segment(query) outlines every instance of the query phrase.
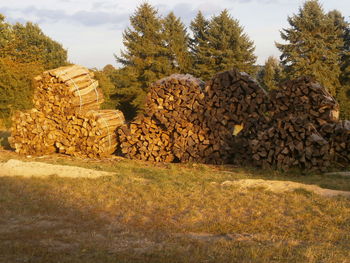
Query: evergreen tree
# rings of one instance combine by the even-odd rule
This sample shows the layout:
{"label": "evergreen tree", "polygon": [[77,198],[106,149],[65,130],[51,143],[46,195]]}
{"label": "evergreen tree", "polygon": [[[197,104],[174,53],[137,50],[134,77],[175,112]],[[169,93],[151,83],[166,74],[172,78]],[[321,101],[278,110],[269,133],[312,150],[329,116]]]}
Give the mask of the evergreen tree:
{"label": "evergreen tree", "polygon": [[207,36],[208,38],[208,52],[211,59],[209,66],[212,75],[218,72],[230,69],[234,67],[251,74],[255,72],[255,68],[254,64],[256,61],[256,57],[254,53],[255,48],[252,42],[247,35],[243,32],[243,28],[239,24],[238,20],[234,19],[229,15],[228,10],[224,10],[217,16],[213,17],[209,24]]}
{"label": "evergreen tree", "polygon": [[163,30],[165,45],[167,49],[167,53],[168,59],[171,65],[171,73],[188,73],[191,64],[189,52],[188,47],[189,49],[189,37],[185,25],[181,22],[180,18],[176,17],[173,12],[172,12],[167,15],[163,21]]}
{"label": "evergreen tree", "polygon": [[345,19],[339,11],[335,10],[329,12],[328,15],[333,21],[334,25],[339,29],[341,33],[341,37],[344,43],[340,53],[341,57],[341,62],[340,67],[341,71],[340,78],[340,83],[341,85],[337,91],[336,97],[340,105],[341,117],[345,119],[350,119],[350,25]]}
{"label": "evergreen tree", "polygon": [[170,70],[170,64],[167,57],[167,50],[165,46],[164,36],[162,32],[162,25],[161,20],[158,16],[157,11],[146,2],[136,9],[135,13],[130,18],[131,28],[127,28],[123,34],[123,43],[126,51],[122,51],[120,57],[116,56],[117,62],[121,63],[125,68],[121,71],[119,82],[114,84],[118,87],[118,92],[121,97],[123,103],[125,103],[137,110],[141,109],[144,104],[145,96],[151,83],[169,74]]}
{"label": "evergreen tree", "polygon": [[211,58],[209,57],[208,48],[208,35],[209,20],[208,22],[200,11],[199,11],[196,16],[194,20],[191,22],[190,26],[193,36],[190,40],[190,45],[191,55],[193,63],[191,72],[194,76],[199,77],[205,80],[209,79],[211,77],[211,72],[208,66],[211,62]]}
{"label": "evergreen tree", "polygon": [[263,87],[267,90],[271,90],[279,88],[278,87],[278,83],[281,81],[282,77],[282,68],[279,61],[274,57],[270,56],[266,61],[262,72],[261,83]]}
{"label": "evergreen tree", "polygon": [[99,87],[101,88],[104,98],[104,102],[101,106],[102,109],[115,109],[115,107],[117,103],[118,102],[113,99],[113,94],[117,93],[116,92],[116,89],[108,74],[104,70],[100,71],[100,70],[95,69],[93,70],[95,79],[99,82]]}
{"label": "evergreen tree", "polygon": [[339,87],[340,67],[340,49],[343,45],[343,41],[340,37],[340,30],[334,24],[331,18],[325,14],[320,4],[317,0],[309,0],[304,3],[303,7],[299,9],[299,13],[287,18],[291,28],[281,30],[281,38],[287,42],[287,44],[282,44],[276,43],[277,48],[282,52],[281,59],[287,74],[291,79],[303,75],[310,75],[314,77],[331,92],[335,96]]}
{"label": "evergreen tree", "polygon": [[9,42],[13,39],[11,31],[11,25],[5,22],[5,18],[1,13],[0,15],[0,53],[0,57],[4,57],[5,53],[4,47],[5,48],[8,44],[9,46]]}

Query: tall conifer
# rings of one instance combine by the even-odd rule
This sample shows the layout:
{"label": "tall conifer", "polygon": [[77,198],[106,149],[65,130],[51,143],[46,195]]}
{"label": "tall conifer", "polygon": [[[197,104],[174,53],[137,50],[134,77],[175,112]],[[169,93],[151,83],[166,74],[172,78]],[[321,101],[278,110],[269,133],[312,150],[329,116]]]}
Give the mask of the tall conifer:
{"label": "tall conifer", "polygon": [[172,11],[163,19],[163,29],[165,44],[167,52],[168,59],[171,65],[171,73],[188,73],[191,65],[189,50],[189,37],[185,25],[181,22],[180,18],[176,17]]}
{"label": "tall conifer", "polygon": [[329,91],[335,96],[339,87],[340,67],[340,49],[343,44],[343,40],[339,37],[340,33],[339,29],[335,26],[331,18],[325,14],[320,4],[317,0],[307,0],[299,10],[298,14],[288,17],[288,21],[291,27],[281,31],[281,38],[287,42],[286,44],[275,43],[277,47],[282,53],[281,60],[286,70],[287,75],[291,78],[298,77],[302,75],[310,75],[316,78],[322,84],[329,89]]}
{"label": "tall conifer", "polygon": [[336,97],[340,105],[341,117],[345,119],[350,119],[350,25],[345,19],[343,15],[337,10],[334,10],[328,13],[328,15],[333,21],[335,26],[340,30],[340,36],[343,40],[343,45],[340,52],[341,59],[340,66],[341,71],[340,78],[340,86],[337,91]]}
{"label": "tall conifer", "polygon": [[279,61],[274,57],[270,56],[266,61],[263,69],[261,81],[263,86],[266,90],[270,90],[277,89],[278,87],[278,83],[281,81],[282,77],[282,68]]}
{"label": "tall conifer", "polygon": [[164,42],[164,36],[162,30],[162,22],[158,15],[157,10],[146,2],[138,7],[130,19],[131,28],[127,28],[123,34],[123,42],[125,49],[120,56],[116,56],[116,60],[124,66],[123,70],[119,71],[120,79],[116,85],[123,102],[137,110],[141,109],[144,103],[145,96],[151,83],[170,73],[170,64],[166,56],[167,52]]}
{"label": "tall conifer", "polygon": [[201,11],[199,11],[196,16],[194,20],[191,22],[190,27],[193,36],[190,41],[190,47],[193,64],[191,71],[192,74],[205,80],[209,79],[212,73],[209,68],[209,65],[212,64],[210,56],[208,52],[208,30],[209,22],[203,15]]}

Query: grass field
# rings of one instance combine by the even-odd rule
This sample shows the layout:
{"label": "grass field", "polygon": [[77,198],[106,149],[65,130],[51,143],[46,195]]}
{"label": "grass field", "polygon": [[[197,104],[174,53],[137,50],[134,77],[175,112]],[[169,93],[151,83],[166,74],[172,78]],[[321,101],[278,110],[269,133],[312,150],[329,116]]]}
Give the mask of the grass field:
{"label": "grass field", "polygon": [[[126,160],[119,158],[102,161],[77,160],[57,157],[47,157],[39,160],[51,163],[74,165],[115,172],[115,176],[95,179],[72,179],[53,176],[45,178],[0,177],[0,262],[134,262],[333,262],[350,262],[350,200],[344,197],[326,198],[300,189],[289,193],[279,194],[256,188],[243,191],[233,186],[222,186],[223,181],[247,178],[259,178],[303,182],[341,190],[350,190],[350,177],[310,174],[286,173],[220,166],[210,166],[190,164],[184,165],[179,164],[157,165]],[[15,156],[10,153],[2,153],[0,157],[1,162]]]}

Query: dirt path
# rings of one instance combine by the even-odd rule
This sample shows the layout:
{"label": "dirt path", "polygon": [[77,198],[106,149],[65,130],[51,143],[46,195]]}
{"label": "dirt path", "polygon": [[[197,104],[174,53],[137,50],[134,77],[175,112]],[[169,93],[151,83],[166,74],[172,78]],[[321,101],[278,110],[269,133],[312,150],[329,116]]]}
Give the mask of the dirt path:
{"label": "dirt path", "polygon": [[80,178],[78,177],[91,178],[96,178],[104,176],[110,176],[114,175],[114,173],[83,168],[79,167],[62,165],[56,165],[39,162],[25,162],[18,160],[12,159],[4,163],[0,163],[0,176],[7,176],[40,177],[46,177],[52,175],[56,175],[61,177]]}
{"label": "dirt path", "polygon": [[304,189],[311,192],[327,197],[341,196],[350,197],[350,191],[343,191],[327,189],[322,188],[316,185],[311,185],[294,182],[288,181],[265,180],[261,179],[242,179],[235,181],[226,181],[221,184],[223,186],[236,186],[241,189],[244,190],[251,188],[255,188],[260,187],[264,188],[269,191],[279,193],[288,192],[293,191],[299,189]]}

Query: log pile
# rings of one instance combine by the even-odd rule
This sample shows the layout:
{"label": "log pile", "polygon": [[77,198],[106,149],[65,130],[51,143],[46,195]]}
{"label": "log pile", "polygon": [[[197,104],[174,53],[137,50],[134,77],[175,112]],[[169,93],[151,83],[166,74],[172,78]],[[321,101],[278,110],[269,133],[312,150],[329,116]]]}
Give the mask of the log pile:
{"label": "log pile", "polygon": [[[262,126],[256,138],[246,140],[246,137],[241,138],[251,151],[251,161],[259,166],[280,168],[297,167],[308,169],[321,169],[329,166],[334,157],[334,153],[333,144],[329,137],[325,136],[325,132],[322,132],[323,127],[330,126],[334,128],[338,121],[339,115],[339,105],[326,89],[309,77],[302,77],[295,80],[286,82],[281,87],[281,89],[272,91],[270,95],[270,99],[271,103],[267,125]],[[335,134],[331,137],[334,138]]]}
{"label": "log pile", "polygon": [[189,75],[174,74],[154,83],[151,87],[146,99],[145,110],[145,115],[139,117],[127,127],[119,131],[122,151],[127,157],[145,160],[172,162],[170,161],[178,161],[182,162],[189,161],[203,161],[204,151],[207,147],[206,133],[208,129],[205,127],[204,114],[205,105],[203,89],[205,83]]}
{"label": "log pile", "polygon": [[43,74],[35,78],[35,87],[33,103],[35,108],[26,112],[18,112],[13,117],[13,124],[10,140],[11,145],[19,154],[42,155],[58,152],[74,156],[89,157],[104,157],[113,153],[117,147],[117,139],[115,130],[125,122],[123,114],[119,111],[115,110],[99,110],[100,106],[103,101],[103,96],[101,91],[98,87],[98,82],[93,79],[93,74],[87,69],[78,65],[73,65],[43,72]]}
{"label": "log pile", "polygon": [[274,167],[281,169],[287,169],[291,167],[298,167],[304,169],[321,169],[330,165],[332,159],[330,143],[322,137],[312,123],[302,118],[292,117],[293,118],[277,120],[276,123],[269,128],[258,132],[257,136],[254,140],[249,140],[249,146],[253,154],[252,156],[253,164],[267,168]]}
{"label": "log pile", "polygon": [[64,115],[70,115],[76,113],[82,114],[90,110],[97,110],[104,101],[102,91],[98,87],[98,81],[93,78],[95,76],[88,69],[77,65],[73,65],[50,70],[34,78],[34,96],[33,103],[35,108],[45,113],[52,118],[58,117]]}
{"label": "log pile", "polygon": [[336,101],[327,91],[324,87],[323,87],[311,77],[301,77],[295,80],[289,81],[282,84],[280,89],[274,90],[270,93],[272,109],[271,113],[271,117],[275,119],[282,119],[292,115],[308,120],[318,128],[327,123],[336,123],[339,119],[339,105]]}
{"label": "log pile", "polygon": [[[250,155],[247,147],[247,139],[255,138],[257,131],[263,128],[267,123],[265,114],[269,107],[269,100],[267,92],[262,88],[248,74],[240,72],[234,68],[233,70],[222,72],[215,75],[211,80],[206,83],[205,93],[206,105],[206,109],[205,113],[207,125],[210,131],[209,141],[214,150],[211,154],[210,163],[231,163],[235,160],[241,160]],[[244,137],[244,141],[239,139]]]}
{"label": "log pile", "polygon": [[124,115],[119,110],[103,110],[95,111],[91,110],[85,114],[76,114],[67,116],[67,120],[64,126],[61,127],[62,134],[60,139],[55,142],[55,145],[60,153],[78,157],[85,157],[96,158],[105,157],[114,153],[117,148],[118,142],[117,143],[116,129],[125,123]]}
{"label": "log pile", "polygon": [[156,162],[172,162],[175,157],[172,151],[173,144],[170,132],[163,128],[161,125],[151,118],[143,115],[141,115],[128,125],[125,125],[118,129],[120,144],[122,153],[128,158]]}
{"label": "log pile", "polygon": [[320,128],[320,132],[324,138],[326,138],[330,143],[332,147],[332,150],[334,154],[334,160],[338,163],[346,165],[349,165],[350,161],[350,123],[349,119],[344,121],[340,121],[337,123],[329,123],[324,125]]}
{"label": "log pile", "polygon": [[[185,162],[189,161],[216,164],[231,162],[234,151],[232,140],[237,127],[248,127],[249,132],[261,121],[268,106],[268,97],[266,92],[253,80],[247,74],[234,70],[216,74],[210,81],[205,84],[192,76],[175,74],[154,83],[147,96],[145,111],[145,117],[141,117],[128,127],[124,127],[120,134],[122,151],[127,157],[148,160],[148,150],[142,142],[146,134],[144,126],[159,126],[150,132],[155,143],[147,141],[145,145],[156,145],[159,140],[156,135],[166,133],[169,138],[169,142],[161,157],[153,155],[152,160],[161,160]],[[166,152],[170,158],[164,157]]]}
{"label": "log pile", "polygon": [[56,149],[54,145],[56,140],[62,135],[58,131],[58,126],[56,122],[50,119],[46,118],[45,114],[35,109],[33,109],[23,112],[16,112],[12,117],[11,137],[9,137],[9,142],[13,149],[14,148],[16,152],[20,154],[31,155],[45,155],[55,153]]}

